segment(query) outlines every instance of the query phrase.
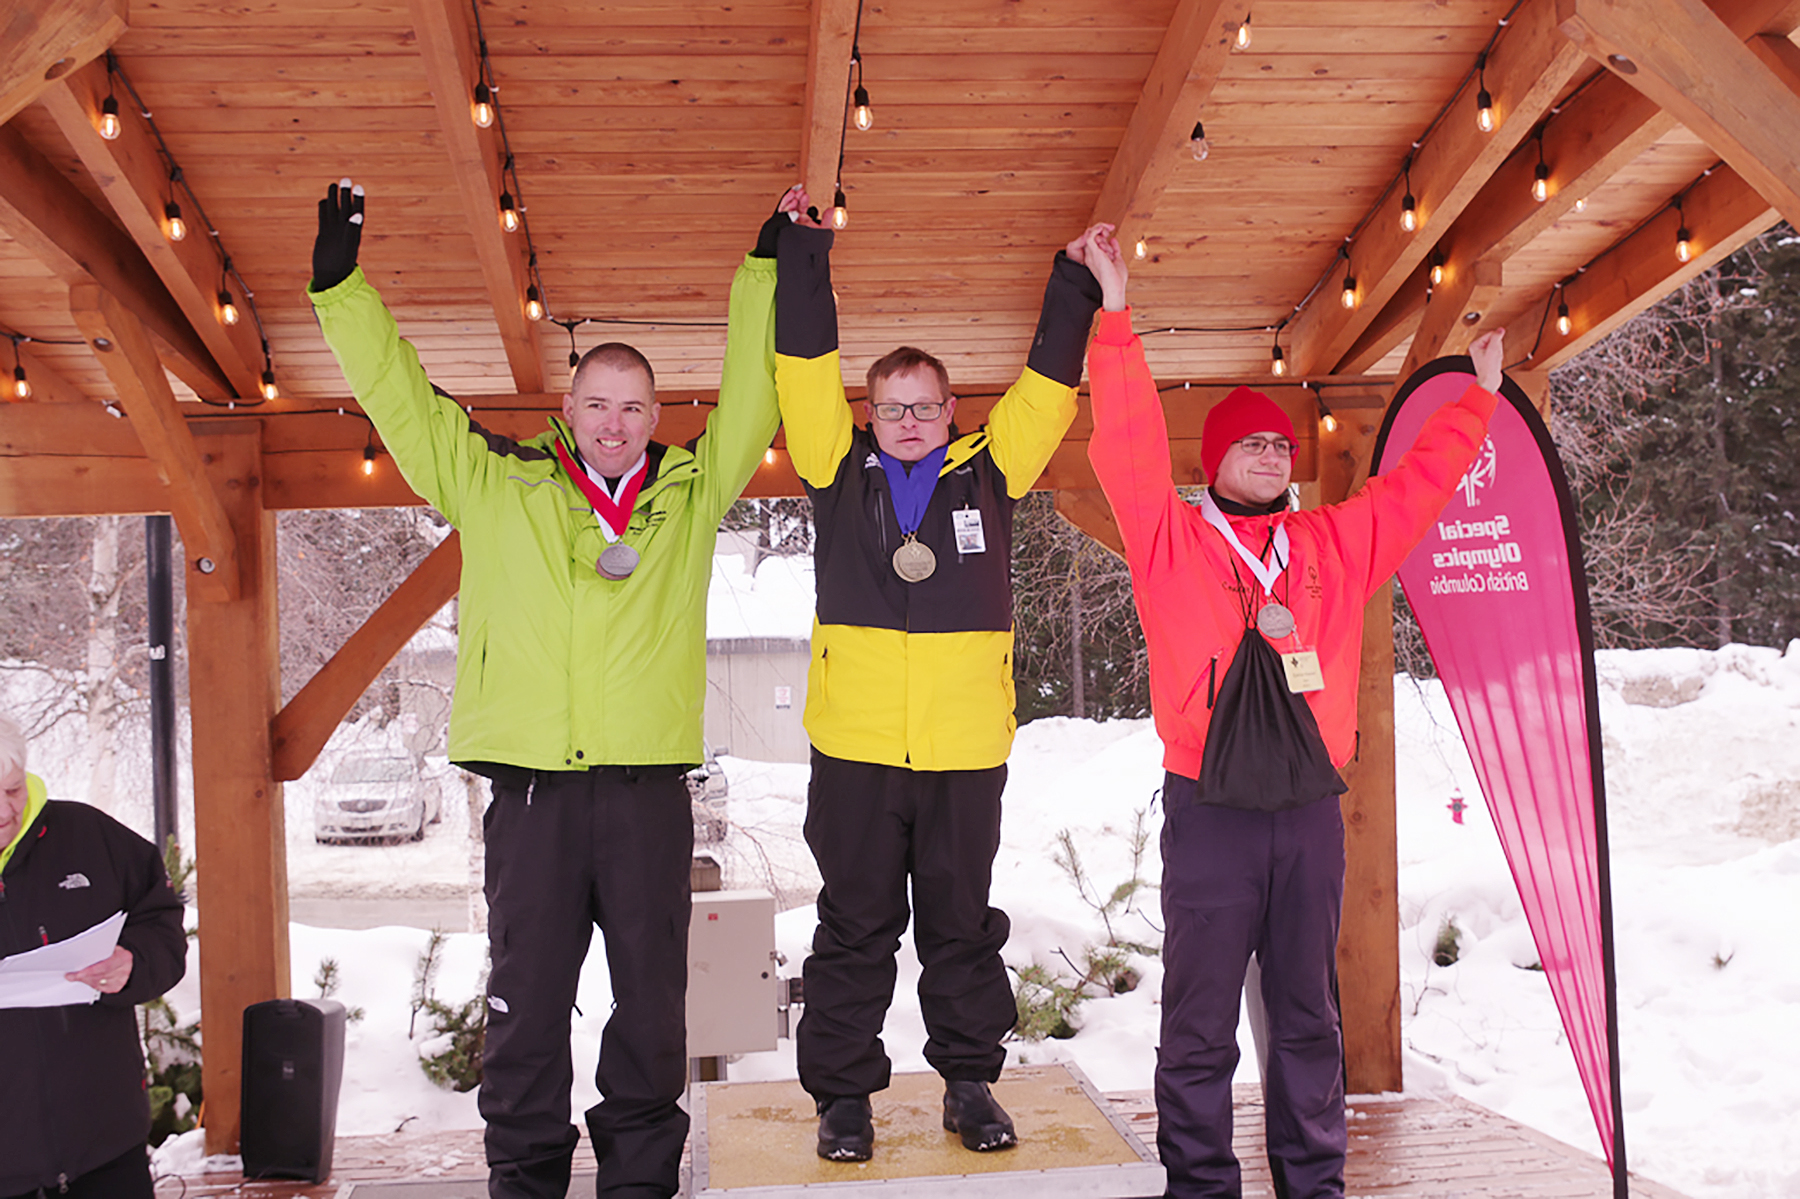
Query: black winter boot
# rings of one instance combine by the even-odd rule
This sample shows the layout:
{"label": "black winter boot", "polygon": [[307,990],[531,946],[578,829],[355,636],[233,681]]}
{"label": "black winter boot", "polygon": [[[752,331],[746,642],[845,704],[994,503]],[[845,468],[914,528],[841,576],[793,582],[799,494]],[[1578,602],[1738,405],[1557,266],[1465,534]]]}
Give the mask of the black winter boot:
{"label": "black winter boot", "polygon": [[874,1136],[869,1096],[863,1095],[839,1097],[817,1102],[820,1118],[818,1130],[817,1153],[822,1158],[835,1161],[865,1161],[871,1159]]}
{"label": "black winter boot", "polygon": [[972,1151],[985,1152],[1017,1146],[1018,1140],[1012,1120],[992,1096],[987,1082],[969,1081],[947,1081],[944,1102],[943,1126],[945,1130],[959,1133],[964,1147]]}

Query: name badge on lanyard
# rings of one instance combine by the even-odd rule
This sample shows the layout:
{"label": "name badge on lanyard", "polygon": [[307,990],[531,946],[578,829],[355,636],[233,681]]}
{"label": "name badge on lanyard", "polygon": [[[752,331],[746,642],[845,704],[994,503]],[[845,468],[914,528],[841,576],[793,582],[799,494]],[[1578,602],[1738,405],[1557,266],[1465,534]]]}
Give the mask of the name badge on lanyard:
{"label": "name badge on lanyard", "polygon": [[959,554],[985,553],[985,541],[981,510],[971,508],[957,509],[951,513],[955,543]]}

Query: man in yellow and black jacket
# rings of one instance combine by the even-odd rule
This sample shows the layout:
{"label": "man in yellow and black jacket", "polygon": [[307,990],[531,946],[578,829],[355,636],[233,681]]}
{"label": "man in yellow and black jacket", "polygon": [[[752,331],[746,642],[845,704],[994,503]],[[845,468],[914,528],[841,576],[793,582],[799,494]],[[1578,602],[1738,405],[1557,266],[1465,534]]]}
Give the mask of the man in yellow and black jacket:
{"label": "man in yellow and black jacket", "polygon": [[1001,1040],[1016,1022],[1016,1008],[1000,953],[1009,932],[1008,917],[987,902],[1014,722],[1010,564],[1013,506],[1034,484],[1073,419],[1087,333],[1102,293],[1084,262],[1096,232],[1091,229],[1056,258],[1026,370],[973,435],[954,436],[954,400],[941,362],[906,346],[871,365],[861,428],[844,396],[829,268],[832,232],[800,222],[781,231],[778,248],[776,344],[777,387],[790,455],[814,505],[817,603],[805,720],[813,749],[805,833],[823,878],[813,950],[804,965],[807,1006],[797,1032],[798,1073],[820,1110],[818,1153],[833,1160],[865,1160],[873,1154],[870,1094],[889,1085],[890,1063],[879,1037],[896,978],[895,952],[907,923],[910,873],[927,1059],[945,1079],[944,1126],[977,1152],[1016,1145],[1014,1126],[988,1090],[1005,1061]]}

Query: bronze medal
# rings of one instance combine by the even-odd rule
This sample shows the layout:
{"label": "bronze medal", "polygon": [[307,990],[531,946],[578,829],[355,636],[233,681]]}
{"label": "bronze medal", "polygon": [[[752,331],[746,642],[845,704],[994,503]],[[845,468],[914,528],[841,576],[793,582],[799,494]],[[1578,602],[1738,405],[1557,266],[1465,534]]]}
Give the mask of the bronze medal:
{"label": "bronze medal", "polygon": [[1266,604],[1258,611],[1256,621],[1259,631],[1269,640],[1279,640],[1287,637],[1293,633],[1298,625],[1290,609],[1279,603],[1271,602]]}
{"label": "bronze medal", "polygon": [[608,546],[599,556],[596,566],[597,572],[604,578],[614,581],[621,581],[627,578],[635,571],[640,561],[640,554],[629,545],[619,542]]}
{"label": "bronze medal", "polygon": [[905,582],[914,583],[927,579],[935,572],[936,560],[934,552],[909,534],[894,554],[892,560],[895,571]]}

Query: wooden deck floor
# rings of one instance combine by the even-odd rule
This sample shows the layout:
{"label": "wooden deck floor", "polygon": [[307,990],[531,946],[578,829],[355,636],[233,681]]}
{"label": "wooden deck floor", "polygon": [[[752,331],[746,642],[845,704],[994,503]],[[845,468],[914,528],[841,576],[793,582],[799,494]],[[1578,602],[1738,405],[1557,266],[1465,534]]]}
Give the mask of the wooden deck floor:
{"label": "wooden deck floor", "polygon": [[[1348,1193],[1361,1199],[1612,1199],[1604,1162],[1471,1103],[1404,1096],[1354,1102],[1346,1181]],[[354,1199],[355,1183],[476,1180],[486,1178],[480,1130],[339,1138],[332,1177],[327,1183],[245,1182],[237,1175],[201,1175],[158,1181],[158,1197],[254,1196],[282,1199]],[[1244,1165],[1245,1199],[1274,1199],[1263,1152],[1262,1105],[1258,1087],[1237,1088],[1235,1143]],[[1154,1147],[1156,1116],[1148,1091],[1107,1095],[1115,1110],[1147,1145]],[[1631,1194],[1642,1199],[1684,1199],[1674,1189],[1633,1177]],[[592,1166],[585,1144],[577,1150],[577,1169]],[[571,1193],[585,1195],[579,1178]]]}

